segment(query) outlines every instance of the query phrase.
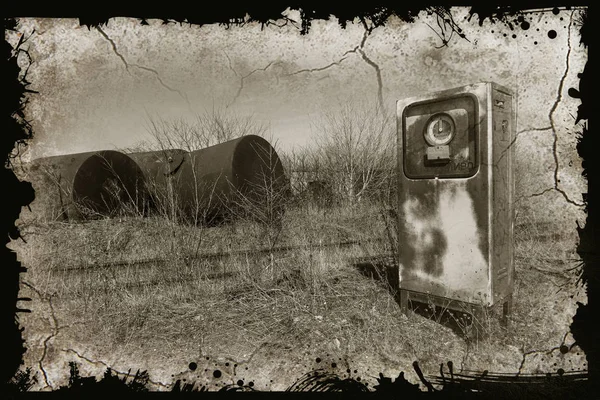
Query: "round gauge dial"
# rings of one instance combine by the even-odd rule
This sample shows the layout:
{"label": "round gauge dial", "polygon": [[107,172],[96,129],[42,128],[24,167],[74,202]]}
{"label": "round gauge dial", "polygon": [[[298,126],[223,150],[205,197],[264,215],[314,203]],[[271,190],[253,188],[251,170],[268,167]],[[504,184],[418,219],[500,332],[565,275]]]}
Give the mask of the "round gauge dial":
{"label": "round gauge dial", "polygon": [[446,145],[453,139],[455,132],[455,126],[454,121],[450,115],[443,113],[439,113],[432,116],[427,123],[424,134],[425,139],[430,146],[439,146]]}

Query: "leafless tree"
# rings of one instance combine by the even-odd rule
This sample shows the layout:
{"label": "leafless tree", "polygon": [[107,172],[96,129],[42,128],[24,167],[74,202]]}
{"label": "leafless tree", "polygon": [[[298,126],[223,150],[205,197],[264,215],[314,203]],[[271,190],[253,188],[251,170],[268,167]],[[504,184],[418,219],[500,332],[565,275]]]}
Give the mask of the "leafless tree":
{"label": "leafless tree", "polygon": [[337,192],[346,200],[352,204],[360,201],[369,192],[389,183],[390,177],[394,169],[395,151],[395,120],[376,103],[372,104],[356,102],[349,102],[341,105],[340,110],[327,112],[314,124],[317,134],[312,148],[317,159],[314,165],[320,169],[324,179],[329,180],[334,186]]}

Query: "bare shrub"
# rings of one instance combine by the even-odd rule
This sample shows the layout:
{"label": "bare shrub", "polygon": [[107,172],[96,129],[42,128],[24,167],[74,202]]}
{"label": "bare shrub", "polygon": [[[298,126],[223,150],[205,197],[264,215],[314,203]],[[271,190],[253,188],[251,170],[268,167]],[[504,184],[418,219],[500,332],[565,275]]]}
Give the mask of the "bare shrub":
{"label": "bare shrub", "polygon": [[314,160],[311,165],[318,172],[321,180],[330,182],[335,191],[342,199],[350,204],[355,204],[370,195],[378,197],[378,189],[391,189],[393,172],[395,167],[395,119],[377,104],[350,102],[341,105],[339,110],[325,112],[322,117],[315,122],[316,137],[312,147]]}
{"label": "bare shrub", "polygon": [[176,149],[182,149],[189,152],[201,149],[247,135],[255,135],[264,137],[269,129],[264,123],[257,120],[251,115],[240,115],[221,107],[214,107],[206,109],[196,115],[191,121],[184,118],[164,119],[166,118],[148,116],[147,130],[151,136],[151,141],[143,142],[137,146],[151,150]]}

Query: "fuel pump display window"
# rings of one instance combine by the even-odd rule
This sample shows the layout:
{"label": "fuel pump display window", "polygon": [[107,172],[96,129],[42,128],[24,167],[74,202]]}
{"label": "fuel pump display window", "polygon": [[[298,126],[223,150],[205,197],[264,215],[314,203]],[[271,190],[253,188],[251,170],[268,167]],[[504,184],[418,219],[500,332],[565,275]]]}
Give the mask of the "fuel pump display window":
{"label": "fuel pump display window", "polygon": [[405,109],[403,117],[403,149],[404,171],[407,177],[416,179],[423,178],[461,178],[473,176],[479,168],[477,152],[478,129],[477,102],[471,95],[460,95],[453,97],[426,101],[412,104]]}

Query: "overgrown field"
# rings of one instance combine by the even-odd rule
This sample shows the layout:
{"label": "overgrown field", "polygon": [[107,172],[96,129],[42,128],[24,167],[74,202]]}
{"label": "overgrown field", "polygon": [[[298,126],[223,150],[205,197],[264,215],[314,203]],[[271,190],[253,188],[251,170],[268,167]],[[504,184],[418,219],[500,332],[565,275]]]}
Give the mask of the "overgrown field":
{"label": "overgrown field", "polygon": [[562,228],[546,226],[535,221],[517,221],[515,237],[516,269],[514,311],[507,330],[492,319],[485,322],[490,334],[485,338],[468,339],[460,326],[450,326],[412,311],[403,316],[386,277],[392,276],[390,220],[378,205],[363,204],[352,207],[322,208],[307,205],[288,207],[274,251],[270,251],[265,228],[248,221],[208,228],[176,224],[163,217],[128,217],[73,223],[22,220],[21,228],[24,239],[11,245],[28,271],[22,275],[21,296],[33,299],[25,305],[33,311],[20,317],[27,348],[23,368],[30,367],[38,382],[36,388],[56,388],[68,379],[69,361],[77,361],[82,374],[101,375],[108,366],[120,373],[148,370],[153,390],[165,390],[177,379],[191,380],[212,390],[230,384],[251,382],[256,389],[280,390],[288,387],[312,368],[327,368],[342,377],[357,376],[373,386],[380,372],[394,378],[403,370],[410,382],[419,383],[411,364],[417,360],[426,375],[438,375],[441,363],[453,362],[455,370],[525,373],[585,370],[586,360],[568,332],[577,301],[585,302],[585,292],[576,284],[579,271],[573,253],[573,233],[553,234]]}

